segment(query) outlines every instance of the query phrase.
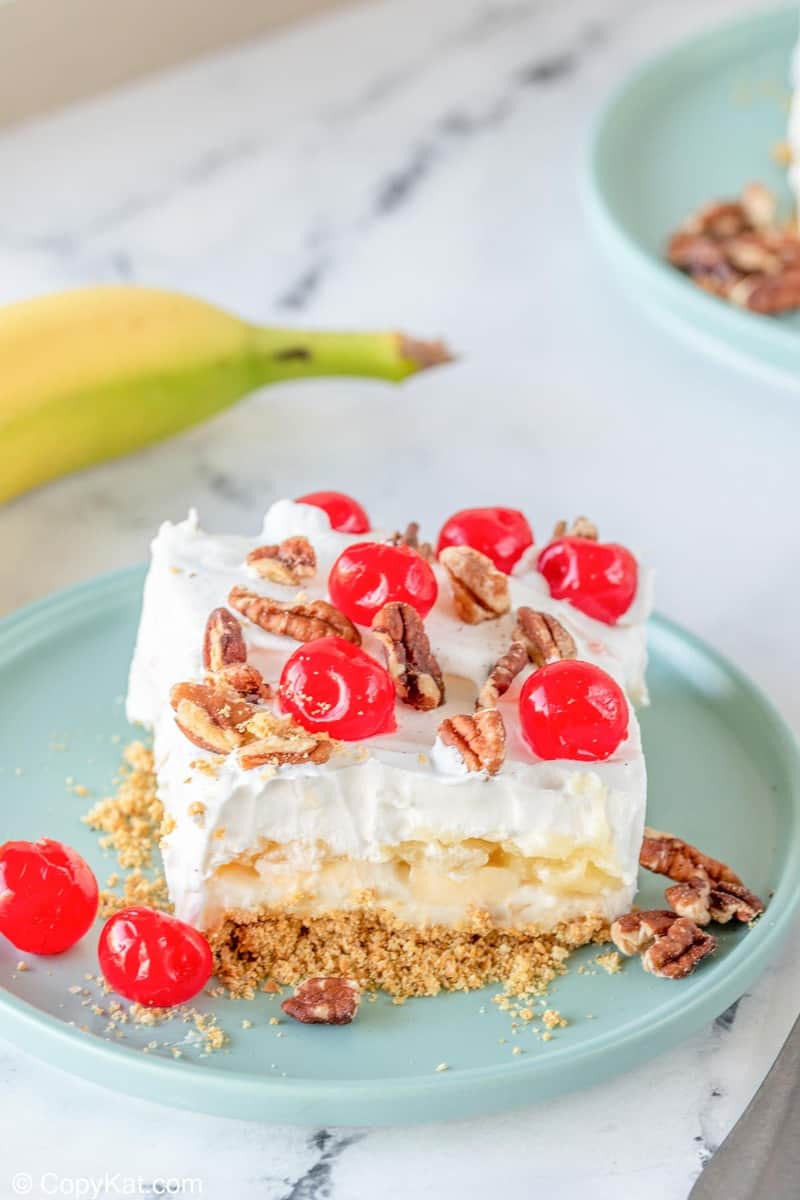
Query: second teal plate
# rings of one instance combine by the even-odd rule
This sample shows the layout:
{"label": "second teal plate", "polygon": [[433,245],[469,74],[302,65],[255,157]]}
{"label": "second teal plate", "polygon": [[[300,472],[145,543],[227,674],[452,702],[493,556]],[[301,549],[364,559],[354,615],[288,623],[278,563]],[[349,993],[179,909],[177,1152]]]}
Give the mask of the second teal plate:
{"label": "second teal plate", "polygon": [[[96,974],[96,928],[70,953],[47,960],[21,954],[0,938],[0,1016],[2,1036],[49,1063],[129,1094],[203,1112],[286,1123],[371,1125],[447,1119],[492,1113],[595,1084],[669,1048],[717,1015],[750,986],[784,936],[797,903],[800,872],[800,775],[793,737],[765,699],[735,669],[677,627],[657,618],[651,625],[651,708],[642,715],[650,784],[649,817],[654,825],[679,832],[734,865],[751,887],[771,900],[766,914],[751,931],[722,929],[718,953],[692,977],[677,984],[647,976],[635,960],[610,977],[594,961],[599,949],[586,948],[571,959],[569,973],[553,987],[550,1001],[570,1022],[545,1044],[524,1028],[514,1033],[509,1016],[491,1002],[498,989],[393,1004],[385,995],[363,1005],[357,1021],[345,1029],[268,1023],[280,1014],[279,998],[261,994],[254,1002],[203,998],[197,1007],[215,1012],[232,1039],[228,1049],[207,1056],[193,1028],[175,1020],[152,1029],[128,1023],[117,1038],[108,1027],[109,1002],[89,976]],[[136,734],[125,723],[122,701],[139,612],[142,571],[108,575],[42,601],[0,623],[0,839],[53,836],[78,848],[103,882],[117,864],[80,820],[93,798],[110,791],[123,743]],[[639,899],[644,906],[663,906],[663,882],[646,876]],[[75,795],[74,786],[90,788],[93,797]]]}
{"label": "second teal plate", "polygon": [[711,199],[736,196],[747,182],[758,178],[780,194],[784,216],[792,211],[785,170],[771,156],[775,144],[786,139],[791,55],[800,27],[796,7],[759,14],[704,34],[657,57],[628,79],[609,100],[594,127],[584,169],[583,190],[590,221],[617,277],[635,294],[638,303],[679,334],[738,363],[800,379],[800,311],[776,319],[748,313],[703,292],[663,260],[663,250],[669,235],[689,213]]}

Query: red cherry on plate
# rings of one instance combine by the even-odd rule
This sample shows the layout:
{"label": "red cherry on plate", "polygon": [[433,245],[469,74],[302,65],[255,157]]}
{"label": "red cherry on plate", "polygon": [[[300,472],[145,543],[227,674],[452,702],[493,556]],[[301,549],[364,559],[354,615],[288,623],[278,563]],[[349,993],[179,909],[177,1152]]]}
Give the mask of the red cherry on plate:
{"label": "red cherry on plate", "polygon": [[359,647],[339,637],[326,637],[300,646],[288,659],[282,671],[279,687],[279,703],[283,712],[291,714],[303,727],[312,732],[325,732],[343,741],[355,741],[394,730],[395,687],[386,669]]}
{"label": "red cherry on plate", "polygon": [[629,550],[618,544],[596,542],[586,538],[567,536],[554,541],[544,548],[538,558],[538,569],[548,582],[551,595],[557,599],[564,599],[589,616],[607,624],[614,624],[630,607],[636,594],[638,579],[638,564]]}
{"label": "red cherry on plate", "polygon": [[629,714],[627,702],[619,685],[605,672],[592,664],[575,660],[564,660],[547,665],[529,676],[522,688],[519,699],[519,712],[523,736],[534,754],[545,760],[601,761],[609,758],[627,737]]}
{"label": "red cherry on plate", "polygon": [[410,547],[370,542],[360,542],[350,546],[341,553],[331,568],[328,584],[331,601],[355,623],[370,627],[375,614],[388,602],[395,601],[409,603],[424,619],[436,601],[438,589],[436,578],[428,562]]}
{"label": "red cherry on plate", "polygon": [[355,534],[367,533],[371,527],[369,518],[363,507],[354,499],[346,494],[334,491],[319,491],[298,497],[296,502],[318,507],[327,513],[333,530]]}
{"label": "red cherry on plate", "polygon": [[69,847],[51,839],[41,839],[37,842],[11,841],[0,846],[0,932],[19,950],[42,955],[58,954],[68,949],[86,933],[96,916],[98,905],[98,887],[94,874],[83,858]]}
{"label": "red cherry on plate", "polygon": [[141,906],[131,906],[116,913],[108,919],[101,932],[98,948],[98,959],[103,976],[112,989],[127,999],[148,1007],[170,1007],[187,1002],[199,993],[210,979],[213,967],[211,950],[205,937],[197,930],[173,916]]}
{"label": "red cherry on plate", "polygon": [[441,530],[437,545],[437,555],[446,547],[454,545],[467,545],[488,556],[499,570],[508,574],[526,549],[533,544],[533,535],[529,524],[523,513],[515,509],[503,507],[487,507],[461,510],[448,518]]}

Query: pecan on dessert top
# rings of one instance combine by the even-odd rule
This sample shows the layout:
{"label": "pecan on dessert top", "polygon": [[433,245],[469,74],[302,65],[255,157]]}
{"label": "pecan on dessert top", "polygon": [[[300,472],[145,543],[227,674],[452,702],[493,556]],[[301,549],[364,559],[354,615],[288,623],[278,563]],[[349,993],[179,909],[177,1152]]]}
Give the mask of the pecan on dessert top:
{"label": "pecan on dessert top", "polygon": [[439,664],[432,652],[422,619],[412,605],[400,602],[389,602],[374,616],[372,629],[385,648],[388,669],[400,699],[412,708],[424,711],[439,707],[445,700],[445,685]]}
{"label": "pecan on dessert top", "polygon": [[284,539],[279,545],[266,545],[255,548],[247,556],[247,562],[262,578],[288,586],[301,584],[312,578],[316,572],[316,554],[310,541],[305,536],[295,536]]}
{"label": "pecan on dessert top", "polygon": [[442,550],[438,558],[450,577],[455,608],[460,619],[469,624],[496,619],[510,610],[510,596],[508,576],[498,570],[489,558],[471,547],[463,545],[452,545]]}
{"label": "pecan on dessert top", "polygon": [[485,771],[490,775],[495,775],[501,770],[505,757],[506,732],[502,716],[497,709],[491,708],[477,711],[473,714],[459,714],[441,721],[437,734],[444,745],[454,748],[462,759],[468,771],[473,772]]}
{"label": "pecan on dessert top", "polygon": [[244,587],[234,586],[229,595],[229,604],[265,631],[281,636],[287,636],[299,642],[307,642],[333,635],[339,636],[356,645],[361,645],[361,636],[356,627],[342,612],[329,602],[321,600],[298,602],[284,602],[260,595]]}
{"label": "pecan on dessert top", "polygon": [[522,641],[514,640],[494,665],[480,691],[476,701],[476,709],[494,708],[499,698],[507,692],[514,679],[528,663],[528,651]]}
{"label": "pecan on dessert top", "polygon": [[589,540],[597,541],[599,536],[598,528],[596,524],[585,516],[580,516],[574,520],[571,526],[563,519],[557,522],[553,530],[551,542],[567,536],[583,538]]}
{"label": "pecan on dessert top", "polygon": [[521,606],[517,613],[517,622],[514,632],[514,639],[523,644],[530,660],[537,668],[560,660],[577,658],[577,648],[573,637],[557,619],[548,613],[536,611],[527,606]]}
{"label": "pecan on dessert top", "polygon": [[210,613],[205,628],[203,646],[203,662],[207,670],[214,672],[228,665],[245,663],[247,659],[247,651],[241,625],[237,618],[224,607],[217,607]]}

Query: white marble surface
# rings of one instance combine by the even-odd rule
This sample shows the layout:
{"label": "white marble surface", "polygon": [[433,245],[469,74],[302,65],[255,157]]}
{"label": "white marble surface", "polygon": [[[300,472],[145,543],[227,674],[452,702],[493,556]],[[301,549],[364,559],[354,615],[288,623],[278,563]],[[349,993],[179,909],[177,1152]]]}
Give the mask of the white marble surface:
{"label": "white marble surface", "polygon": [[[264,392],[216,421],[152,451],[51,486],[0,511],[0,612],[79,578],[142,558],[155,523],[196,503],[210,526],[252,529],[270,498],[317,485],[350,489],[391,522],[426,513],[433,524],[454,507],[501,498],[536,513],[540,530],[577,507],[646,550],[658,567],[660,608],[733,656],[799,724],[795,623],[800,567],[792,526],[797,509],[798,394],[700,357],[648,323],[616,287],[588,239],[576,192],[576,170],[592,110],[606,89],[645,55],[684,34],[746,7],[735,0],[385,0],[219,56],[0,137],[0,301],[90,281],[122,279],[173,285],[267,321],[402,325],[423,333],[445,332],[465,357],[457,366],[394,392],[372,383],[318,382]],[[12,1171],[45,1168],[61,1176],[142,1175],[144,1197],[156,1176],[200,1176],[206,1196],[303,1200],[521,1195],[542,1191],[572,1197],[680,1199],[758,1085],[795,1016],[800,954],[791,946],[737,1008],[680,1049],[608,1085],[538,1108],[485,1121],[369,1132],[310,1131],[210,1119],[116,1097],[41,1065],[0,1040],[0,1196],[10,1195]]]}

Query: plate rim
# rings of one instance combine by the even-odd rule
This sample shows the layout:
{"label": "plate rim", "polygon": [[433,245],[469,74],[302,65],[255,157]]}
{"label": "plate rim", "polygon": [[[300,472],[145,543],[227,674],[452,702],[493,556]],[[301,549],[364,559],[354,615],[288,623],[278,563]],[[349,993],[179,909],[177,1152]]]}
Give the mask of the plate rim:
{"label": "plate rim", "polygon": [[[651,619],[650,630],[659,641],[675,641],[728,678],[762,714],[778,749],[790,792],[791,831],[784,865],[768,909],[755,928],[725,958],[726,969],[717,976],[695,980],[683,1011],[674,1008],[666,991],[664,1006],[641,1013],[622,1030],[608,1029],[584,1045],[551,1046],[546,1056],[414,1076],[331,1079],[254,1077],[235,1070],[217,1071],[196,1063],[158,1059],[106,1039],[92,1037],[0,986],[0,1011],[4,1019],[4,1036],[35,1057],[48,1060],[48,1049],[57,1048],[69,1071],[109,1087],[123,1073],[122,1090],[132,1095],[206,1113],[300,1124],[380,1125],[483,1115],[538,1102],[554,1094],[581,1086],[580,1077],[585,1070],[592,1085],[683,1041],[741,995],[762,970],[792,926],[800,897],[791,880],[800,874],[800,745],[793,731],[761,688],[710,644],[659,613]],[[43,622],[51,629],[53,615],[83,607],[88,592],[105,607],[131,602],[131,588],[140,588],[147,567],[139,565],[107,572],[56,591],[0,619],[0,659],[10,644],[17,649],[28,646]],[[417,1112],[417,1103],[433,1093],[440,1099],[440,1114],[433,1117]],[[658,1049],[642,1057],[638,1052],[643,1041]],[[565,1089],[559,1081],[567,1076],[572,1082]],[[342,1116],[331,1122],[331,1108]]]}
{"label": "plate rim", "polygon": [[691,35],[648,57],[608,91],[590,125],[580,162],[578,185],[582,206],[596,240],[605,257],[623,268],[620,281],[628,292],[637,284],[636,297],[653,317],[691,343],[700,344],[722,358],[757,372],[774,374],[778,380],[797,382],[797,368],[800,364],[800,334],[777,319],[740,309],[699,289],[688,278],[642,246],[616,214],[602,181],[602,160],[606,144],[613,138],[619,117],[644,85],[669,72],[678,63],[724,41],[737,45],[757,36],[761,41],[773,39],[790,24],[800,37],[800,19],[794,6],[781,5],[759,12],[746,14]]}

